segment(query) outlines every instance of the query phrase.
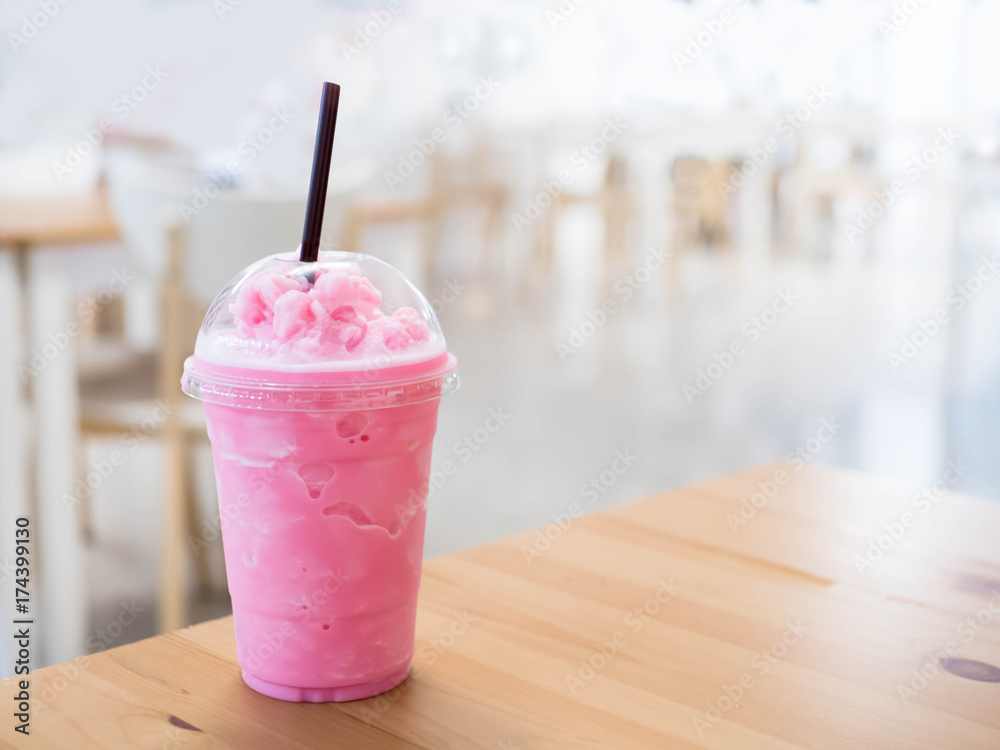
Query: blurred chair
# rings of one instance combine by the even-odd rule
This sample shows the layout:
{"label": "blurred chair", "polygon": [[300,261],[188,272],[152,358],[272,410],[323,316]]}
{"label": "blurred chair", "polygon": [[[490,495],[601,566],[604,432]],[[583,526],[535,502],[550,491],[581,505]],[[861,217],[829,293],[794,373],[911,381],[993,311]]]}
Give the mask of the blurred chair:
{"label": "blurred chair", "polygon": [[[223,190],[184,225],[178,212],[181,203],[191,204],[191,191],[181,186],[198,181],[191,175],[157,165],[125,163],[111,170],[111,198],[126,244],[145,261],[155,281],[160,302],[159,345],[155,351],[132,346],[126,339],[93,341],[90,360],[81,379],[81,437],[140,430],[144,436],[159,438],[164,446],[164,497],[161,556],[160,629],[173,630],[186,624],[184,554],[187,538],[201,539],[203,531],[197,510],[192,454],[196,444],[206,439],[202,405],[182,395],[179,384],[184,359],[192,352],[199,323],[212,300],[237,272],[268,254],[296,249],[305,211],[305,199],[250,196]],[[194,555],[198,583],[204,588],[210,585],[208,561],[204,554]],[[334,210],[327,226],[335,229],[337,216]]]}
{"label": "blurred chair", "polygon": [[[180,273],[176,259],[184,238],[176,227],[170,234],[170,258],[160,282],[161,327],[159,348],[155,351],[132,349],[121,338],[105,335],[81,343],[80,412],[80,440],[105,435],[131,435],[134,440],[159,439],[164,447],[164,514],[161,527],[161,582],[159,596],[159,620],[163,630],[177,629],[185,624],[183,547],[186,534],[197,538],[203,533],[194,492],[191,449],[193,443],[204,439],[204,425],[196,404],[185,403],[179,392],[179,371],[190,337],[183,334],[189,327],[179,282]],[[211,584],[207,557],[196,553],[194,560],[199,587],[207,590]],[[88,538],[94,537],[89,508],[85,502],[81,515]]]}
{"label": "blurred chair", "polygon": [[624,260],[630,225],[637,215],[638,200],[630,176],[626,159],[614,153],[605,161],[603,176],[598,187],[592,191],[561,192],[552,199],[551,206],[543,212],[535,259],[543,269],[548,270],[552,267],[555,255],[555,233],[562,211],[569,206],[583,204],[594,204],[602,214],[605,229],[603,254],[605,265]]}
{"label": "blurred chair", "polygon": [[421,241],[422,263],[425,278],[429,279],[437,261],[437,254],[449,199],[447,169],[441,157],[436,153],[430,160],[430,187],[425,195],[409,198],[388,199],[380,198],[363,199],[352,204],[347,210],[340,249],[347,252],[361,252],[365,229],[381,225],[412,222],[421,224]]}
{"label": "blurred chair", "polygon": [[437,151],[430,159],[430,185],[425,195],[410,198],[388,199],[369,199],[354,203],[347,211],[341,249],[350,252],[361,251],[364,230],[370,227],[393,223],[414,222],[421,224],[422,265],[426,280],[433,278],[438,265],[438,259],[445,218],[449,210],[461,206],[483,207],[486,211],[484,230],[484,248],[488,251],[496,243],[502,223],[503,210],[508,200],[508,190],[505,184],[491,175],[488,166],[491,154],[487,144],[479,144],[460,160],[450,160]]}
{"label": "blurred chair", "polygon": [[719,250],[732,253],[733,245],[728,220],[728,202],[723,188],[735,170],[734,164],[726,160],[705,161],[691,158],[680,158],[674,163],[671,174],[674,186],[671,207],[673,230],[672,245],[672,256],[676,262],[686,252],[695,248],[709,246]]}
{"label": "blurred chair", "polygon": [[461,158],[449,160],[445,178],[445,187],[449,196],[448,205],[453,207],[470,206],[475,210],[484,210],[481,266],[487,266],[498,248],[502,233],[505,209],[511,198],[511,190],[508,159],[509,153],[496,142],[496,134],[486,132],[480,135],[472,147]]}
{"label": "blurred chair", "polygon": [[[787,253],[807,253],[816,247],[818,237],[840,236],[840,232],[831,232],[816,226],[822,222],[833,225],[840,205],[867,202],[885,188],[886,180],[874,162],[881,130],[872,115],[859,112],[835,112],[801,129],[795,161],[778,176],[777,191],[778,225],[785,228],[780,240]],[[830,253],[833,248],[820,248],[820,252]]]}

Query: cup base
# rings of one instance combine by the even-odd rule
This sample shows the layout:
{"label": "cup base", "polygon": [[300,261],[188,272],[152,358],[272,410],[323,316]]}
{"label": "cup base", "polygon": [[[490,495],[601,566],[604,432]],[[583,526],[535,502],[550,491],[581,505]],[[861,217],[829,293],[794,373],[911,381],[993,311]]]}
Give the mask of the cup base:
{"label": "cup base", "polygon": [[246,685],[257,692],[269,697],[290,702],[344,702],[357,700],[373,696],[387,691],[397,686],[407,677],[409,670],[409,663],[405,667],[385,677],[369,682],[335,687],[315,688],[306,688],[289,686],[266,681],[242,671],[242,676]]}

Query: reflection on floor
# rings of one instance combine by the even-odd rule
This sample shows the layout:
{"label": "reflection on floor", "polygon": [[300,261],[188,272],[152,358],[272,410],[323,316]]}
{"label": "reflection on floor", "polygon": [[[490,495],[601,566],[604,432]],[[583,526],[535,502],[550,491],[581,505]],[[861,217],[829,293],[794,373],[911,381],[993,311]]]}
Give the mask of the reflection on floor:
{"label": "reflection on floor", "polygon": [[[431,497],[427,552],[434,556],[549,522],[575,501],[593,510],[799,452],[804,460],[836,464],[926,484],[940,478],[948,460],[960,460],[971,467],[957,489],[1000,499],[1000,472],[988,446],[997,444],[996,402],[998,398],[1000,280],[986,283],[959,311],[948,299],[949,290],[976,271],[981,259],[973,258],[953,281],[941,267],[904,271],[865,262],[776,261],[767,268],[735,273],[711,254],[689,259],[673,287],[661,272],[625,300],[641,255],[626,269],[605,279],[561,279],[545,291],[509,298],[473,287],[441,316],[462,371],[463,388],[443,404],[436,462],[450,457],[461,469]],[[491,410],[511,416],[480,448],[475,432],[487,423]],[[933,332],[937,309],[948,308],[951,320]],[[615,301],[614,313],[600,314],[607,300]]]}
{"label": "reflection on floor", "polygon": [[[776,259],[739,266],[709,251],[688,255],[671,272],[638,270],[657,265],[652,249],[637,250],[624,266],[600,274],[595,230],[584,222],[561,248],[552,275],[447,273],[430,285],[452,351],[458,356],[463,387],[443,402],[434,459],[437,470],[450,461],[455,471],[433,475],[425,554],[435,556],[548,523],[577,503],[588,512],[759,463],[784,460],[797,451],[802,460],[836,464],[921,483],[938,480],[950,459],[970,467],[957,489],[1000,499],[1000,465],[991,453],[998,436],[1000,279],[988,281],[961,306],[948,296],[984,262],[973,253],[959,253],[953,270],[945,259],[903,263],[855,256],[837,259]],[[155,534],[157,498],[137,498],[137,508],[96,509],[96,525],[104,541],[91,557],[91,579],[101,591],[92,614],[95,627],[113,620],[122,600],[156,580],[155,558],[128,544],[137,533]],[[226,612],[220,544],[211,549],[220,594],[194,609],[194,620]],[[132,477],[116,476],[106,491],[127,496],[137,475],[156,476],[157,462],[153,453]],[[121,643],[150,635],[156,619],[151,609],[121,637]],[[938,308],[948,309],[950,320],[935,329],[933,319]],[[211,486],[210,466],[206,460],[203,485]]]}

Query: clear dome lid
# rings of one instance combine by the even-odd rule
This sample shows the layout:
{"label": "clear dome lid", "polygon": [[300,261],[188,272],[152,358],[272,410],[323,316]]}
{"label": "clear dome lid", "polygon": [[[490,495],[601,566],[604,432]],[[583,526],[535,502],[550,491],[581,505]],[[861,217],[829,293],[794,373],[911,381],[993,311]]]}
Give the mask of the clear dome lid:
{"label": "clear dome lid", "polygon": [[414,285],[394,267],[370,255],[324,251],[317,262],[300,262],[296,252],[266,257],[238,274],[218,295],[207,312],[198,335],[194,356],[187,360],[182,385],[185,392],[204,401],[256,408],[338,409],[385,406],[429,400],[458,387],[454,357],[448,353],[441,327],[428,301]]}

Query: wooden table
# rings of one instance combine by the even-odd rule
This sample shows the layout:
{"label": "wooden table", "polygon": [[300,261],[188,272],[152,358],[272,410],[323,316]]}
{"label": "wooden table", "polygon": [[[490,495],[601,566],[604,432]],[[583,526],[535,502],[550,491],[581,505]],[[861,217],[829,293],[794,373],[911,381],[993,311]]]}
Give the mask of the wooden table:
{"label": "wooden table", "polygon": [[[118,232],[103,189],[85,193],[25,198],[0,198],[0,529],[12,529],[15,518],[28,512],[29,487],[33,486],[38,501],[36,533],[46,541],[38,550],[49,578],[39,590],[40,606],[50,615],[44,631],[50,661],[62,661],[84,652],[86,643],[86,584],[82,545],[75,516],[67,511],[62,497],[74,495],[73,483],[78,462],[78,417],[75,337],[65,334],[74,319],[74,280],[64,261],[50,250],[118,239]],[[28,422],[34,421],[34,455],[45,455],[47,460],[33,463],[38,467],[33,484],[26,468],[31,465],[25,439]],[[7,646],[13,590],[1,585],[3,624],[0,629]],[[37,371],[26,374],[22,366],[31,366],[32,354],[53,348],[53,336],[59,351]],[[24,413],[23,395],[30,383],[34,420]],[[24,309],[28,309],[28,340],[23,336]]]}
{"label": "wooden table", "polygon": [[[1000,748],[1000,504],[948,493],[924,515],[914,504],[915,488],[843,470],[774,464],[686,488],[427,562],[424,571],[414,672],[403,685],[383,696],[346,704],[288,704],[261,696],[242,685],[229,617],[38,671],[33,677],[32,747],[43,748],[435,748],[943,748]],[[908,513],[915,519],[877,563],[859,572],[856,557]],[[10,680],[0,693],[5,710],[3,741],[11,742]],[[750,497],[760,486],[774,495]]]}
{"label": "wooden table", "polygon": [[91,192],[79,193],[68,193],[64,195],[0,199],[0,246],[29,249],[37,246],[70,245],[90,242],[113,241],[119,237],[118,229],[110,209],[106,193],[102,188]]}

